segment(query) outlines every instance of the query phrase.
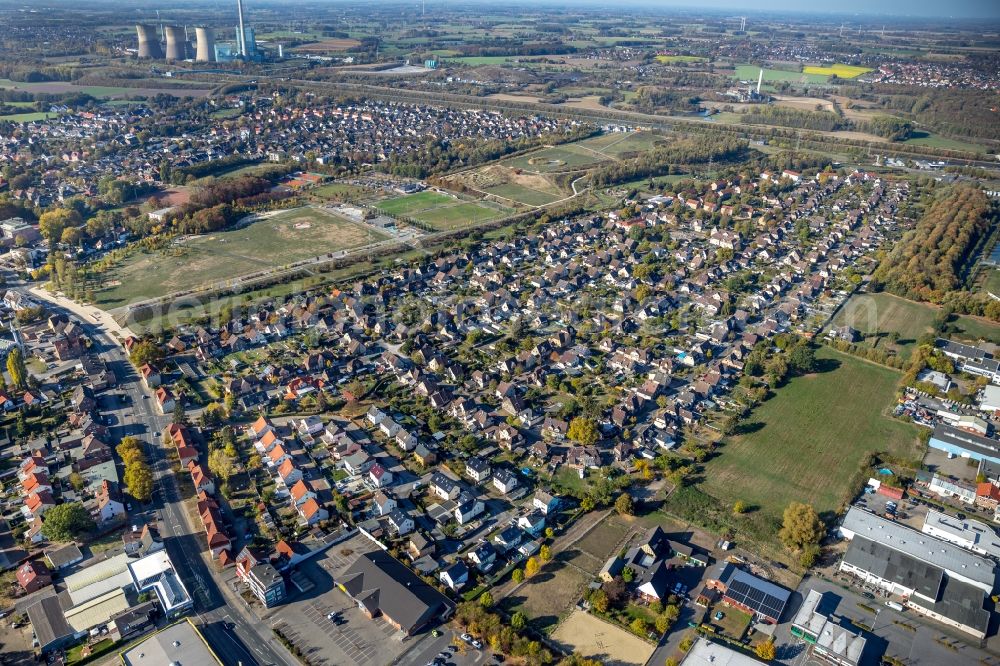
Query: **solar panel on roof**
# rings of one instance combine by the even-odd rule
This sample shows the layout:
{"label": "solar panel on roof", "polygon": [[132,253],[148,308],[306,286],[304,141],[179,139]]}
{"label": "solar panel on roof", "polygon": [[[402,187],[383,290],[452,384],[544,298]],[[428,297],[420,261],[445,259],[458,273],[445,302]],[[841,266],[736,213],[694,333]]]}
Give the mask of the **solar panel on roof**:
{"label": "solar panel on roof", "polygon": [[785,602],[743,581],[734,581],[728,586],[727,595],[734,601],[759,613],[772,618],[779,618]]}

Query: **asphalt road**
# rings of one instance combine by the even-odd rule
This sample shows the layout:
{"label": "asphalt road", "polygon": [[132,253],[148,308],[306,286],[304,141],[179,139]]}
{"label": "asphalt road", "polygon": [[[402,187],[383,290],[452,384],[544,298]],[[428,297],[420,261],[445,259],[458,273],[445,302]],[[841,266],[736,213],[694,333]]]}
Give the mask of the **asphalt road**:
{"label": "asphalt road", "polygon": [[[197,529],[190,524],[177,484],[161,443],[161,435],[171,418],[158,414],[153,396],[146,390],[122,348],[102,327],[74,315],[55,300],[46,299],[49,312],[65,314],[80,323],[92,342],[92,349],[104,359],[117,378],[117,386],[107,393],[127,395],[125,401],[113,396],[103,400],[112,402],[104,413],[115,416],[115,425],[111,427],[114,442],[127,434],[142,438],[155,476],[154,497],[147,506],[133,508],[135,513],[158,516],[161,537],[177,571],[195,602],[195,613],[203,624],[203,631],[226,666],[299,665],[266,627],[261,627],[238,596],[223,591],[225,582],[203,559]],[[9,287],[22,289],[27,295],[27,289],[7,283]],[[29,294],[37,299],[39,294]]]}

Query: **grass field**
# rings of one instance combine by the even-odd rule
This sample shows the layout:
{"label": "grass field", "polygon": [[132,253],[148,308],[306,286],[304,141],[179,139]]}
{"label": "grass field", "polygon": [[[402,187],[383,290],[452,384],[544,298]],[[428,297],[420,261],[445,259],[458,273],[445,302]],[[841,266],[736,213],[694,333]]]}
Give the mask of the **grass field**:
{"label": "grass field", "polygon": [[702,489],[729,506],[738,499],[778,520],[790,501],[810,502],[821,513],[836,510],[849,490],[849,484],[867,452],[883,451],[914,460],[921,457],[917,426],[893,419],[888,413],[893,404],[899,373],[823,347],[816,352],[823,371],[807,376],[794,378],[754,411],[747,424],[749,432],[728,439],[717,457],[707,463]]}
{"label": "grass field", "polygon": [[55,118],[57,114],[45,112],[27,112],[25,113],[21,113],[3,116],[0,116],[0,121],[6,121],[23,123],[28,122],[32,122],[40,120],[45,120],[49,118]]}
{"label": "grass field", "polygon": [[[802,72],[771,69],[764,68],[764,82],[780,82],[820,84],[828,81],[828,75],[812,74]],[[760,68],[754,65],[738,65],[735,69],[734,78],[743,81],[757,81]]]}
{"label": "grass field", "polygon": [[575,145],[593,150],[610,157],[619,157],[626,153],[641,152],[646,152],[655,148],[657,143],[665,142],[666,138],[655,133],[644,131],[625,133],[609,133],[583,140]]}
{"label": "grass field", "polygon": [[977,342],[981,340],[986,340],[1000,345],[1000,325],[979,317],[959,316],[954,321],[949,323],[948,330],[951,335],[969,342]]}
{"label": "grass field", "polygon": [[107,287],[97,293],[97,304],[104,309],[116,308],[136,300],[155,297],[245,275],[269,268],[274,268],[336,251],[359,247],[369,243],[369,233],[373,242],[384,240],[385,236],[356,223],[323,210],[308,208],[301,208],[283,212],[240,229],[183,238],[164,251],[136,253],[104,277]]}
{"label": "grass field", "polygon": [[835,75],[839,78],[844,79],[848,79],[855,78],[871,71],[871,68],[841,64],[835,64],[828,66],[803,66],[803,72],[807,74],[812,74],[824,76],[830,76]]}
{"label": "grass field", "polygon": [[[877,333],[883,334],[878,337],[865,339],[865,345],[892,350],[904,357],[908,357],[920,336],[933,330],[933,320],[937,312],[936,308],[930,305],[911,301],[886,293],[856,294],[838,312],[832,323],[834,327],[849,326],[866,336],[873,336]],[[886,335],[893,331],[900,336],[894,344]]]}
{"label": "grass field", "polygon": [[986,151],[986,147],[965,141],[951,138],[925,131],[918,130],[913,132],[911,137],[903,142],[905,144],[928,147],[981,153]]}
{"label": "grass field", "polygon": [[372,194],[372,190],[362,186],[346,183],[333,182],[311,190],[310,193],[320,197],[335,197],[339,196],[354,197],[364,197]]}
{"label": "grass field", "polygon": [[506,162],[511,167],[524,170],[544,173],[549,172],[572,169],[583,169],[608,160],[606,156],[598,153],[580,144],[566,144],[546,148],[516,157]]}
{"label": "grass field", "polygon": [[137,88],[94,85],[79,85],[69,82],[62,82],[54,81],[29,83],[17,82],[6,79],[0,79],[0,89],[14,89],[31,93],[67,94],[76,93],[88,94],[97,98],[149,96],[161,93],[178,96],[202,97],[208,95],[210,90],[189,89],[176,87]]}
{"label": "grass field", "polygon": [[606,560],[629,531],[629,527],[616,516],[609,516],[589,532],[574,545],[561,552],[537,575],[502,602],[507,611],[521,610],[531,621],[534,628],[548,634],[581,596],[584,588],[600,570]]}
{"label": "grass field", "polygon": [[383,200],[377,207],[391,215],[411,218],[430,225],[437,229],[444,230],[473,225],[496,219],[510,213],[511,209],[493,203],[471,201],[429,190],[420,193]]}
{"label": "grass field", "polygon": [[531,206],[542,206],[557,200],[563,198],[562,194],[551,191],[547,191],[531,188],[514,183],[507,183],[505,184],[484,188],[484,191],[520,203]]}

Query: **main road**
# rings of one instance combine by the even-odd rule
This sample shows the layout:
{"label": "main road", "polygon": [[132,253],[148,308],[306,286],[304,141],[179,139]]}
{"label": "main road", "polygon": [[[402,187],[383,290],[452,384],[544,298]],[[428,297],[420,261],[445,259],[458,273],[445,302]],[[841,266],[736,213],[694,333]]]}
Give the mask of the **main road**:
{"label": "main road", "polygon": [[64,314],[78,321],[92,342],[91,350],[103,359],[116,376],[118,388],[101,397],[104,412],[118,417],[112,429],[114,442],[126,435],[134,435],[143,441],[154,475],[154,495],[149,505],[140,508],[147,517],[158,517],[159,531],[172,562],[194,600],[195,612],[203,625],[202,629],[221,660],[228,666],[300,666],[274,636],[271,631],[254,617],[238,594],[227,588],[227,581],[205,560],[200,534],[202,526],[194,524],[186,508],[161,440],[162,433],[170,421],[169,417],[158,414],[154,398],[141,381],[127,357],[121,344],[114,339],[101,318],[84,316],[79,306],[40,289],[31,289],[8,274],[7,287],[21,292],[37,301],[43,300],[50,313]]}

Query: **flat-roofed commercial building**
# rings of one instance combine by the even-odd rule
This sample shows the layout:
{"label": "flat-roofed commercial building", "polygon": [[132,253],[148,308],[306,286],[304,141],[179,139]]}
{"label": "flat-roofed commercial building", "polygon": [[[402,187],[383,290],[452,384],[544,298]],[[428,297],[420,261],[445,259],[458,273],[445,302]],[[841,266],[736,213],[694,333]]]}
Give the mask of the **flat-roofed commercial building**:
{"label": "flat-roofed commercial building", "polygon": [[187,665],[210,666],[222,664],[209,644],[190,619],[175,623],[121,653],[121,659],[124,666],[172,666],[176,664]]}
{"label": "flat-roofed commercial building", "polygon": [[934,509],[929,509],[922,529],[923,533],[933,536],[976,553],[987,556],[995,560],[1000,560],[1000,539],[992,528],[983,522],[950,516]]}

